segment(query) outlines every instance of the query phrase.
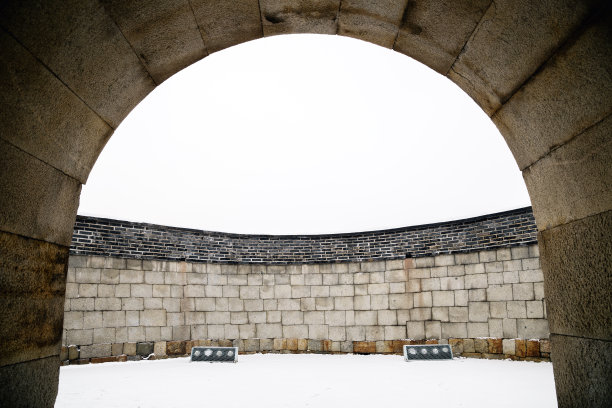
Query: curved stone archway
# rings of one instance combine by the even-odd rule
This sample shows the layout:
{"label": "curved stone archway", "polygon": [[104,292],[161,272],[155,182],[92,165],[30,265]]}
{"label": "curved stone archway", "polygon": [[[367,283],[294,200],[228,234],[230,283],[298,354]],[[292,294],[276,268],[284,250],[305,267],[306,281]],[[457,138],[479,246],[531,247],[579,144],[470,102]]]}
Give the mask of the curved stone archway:
{"label": "curved stone archway", "polygon": [[339,34],[359,38],[411,56],[454,81],[481,106],[501,131],[523,173],[531,197],[538,228],[548,302],[556,386],[560,406],[605,406],[610,399],[612,303],[610,299],[612,246],[612,152],[610,135],[612,124],[612,44],[610,8],[602,1],[551,0],[546,2],[473,0],[465,2],[442,1],[290,0],[187,0],[133,1],[99,0],[37,1],[4,1],[0,6],[0,99],[2,106],[0,128],[0,306],[1,339],[0,375],[3,385],[0,400],[30,406],[52,406],[56,395],[68,248],[82,184],[110,135],[132,108],[158,84],[176,72],[211,53],[242,42],[276,34],[295,33]]}

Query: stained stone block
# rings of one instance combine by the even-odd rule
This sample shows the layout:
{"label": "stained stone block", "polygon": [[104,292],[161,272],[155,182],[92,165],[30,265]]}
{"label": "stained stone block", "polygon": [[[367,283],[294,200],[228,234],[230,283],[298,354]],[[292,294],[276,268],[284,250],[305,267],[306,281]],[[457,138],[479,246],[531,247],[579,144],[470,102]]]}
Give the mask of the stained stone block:
{"label": "stained stone block", "polygon": [[545,339],[549,338],[549,333],[550,333],[547,319],[517,319],[517,323],[518,337],[528,339]]}
{"label": "stained stone block", "polygon": [[423,292],[419,293],[415,293],[413,296],[414,307],[431,307],[432,305],[432,293],[430,292]]}
{"label": "stained stone block", "polygon": [[468,337],[467,332],[467,323],[449,323],[441,322],[441,337],[446,339],[455,338],[464,338]]}
{"label": "stained stone block", "polygon": [[441,337],[441,322],[437,321],[425,321],[425,338],[430,339],[440,339]]}
{"label": "stained stone block", "polygon": [[410,309],[410,318],[412,321],[416,321],[431,320],[432,313],[432,309],[430,308],[412,308],[414,309]]}
{"label": "stained stone block", "polygon": [[81,346],[80,351],[80,358],[82,359],[96,357],[106,357],[111,356],[111,344],[95,344],[93,345]]}
{"label": "stained stone block", "polygon": [[98,285],[96,284],[79,284],[78,287],[78,297],[97,297],[98,295],[97,291]]}
{"label": "stained stone block", "polygon": [[490,316],[489,309],[489,303],[485,302],[469,302],[468,306],[469,312],[469,322],[487,322]]}
{"label": "stained stone block", "polygon": [[490,335],[489,332],[489,328],[488,323],[467,323],[467,337],[473,338],[480,337],[487,337]]}
{"label": "stained stone block", "polygon": [[487,301],[500,301],[513,300],[512,289],[512,285],[494,285],[496,286],[491,286],[486,289]]}
{"label": "stained stone block", "polygon": [[377,323],[377,312],[375,311],[356,311],[355,314],[355,323],[358,325],[376,325]]}
{"label": "stained stone block", "polygon": [[464,285],[465,289],[483,289],[488,287],[488,280],[486,274],[473,274],[471,275],[466,275],[464,278]]}
{"label": "stained stone block", "polygon": [[166,311],[162,309],[160,310],[146,310],[140,312],[140,324],[143,326],[166,326]]}
{"label": "stained stone block", "polygon": [[407,309],[412,308],[414,304],[413,299],[413,295],[409,293],[403,293],[399,294],[390,294],[388,298],[389,298],[389,309]]}
{"label": "stained stone block", "polygon": [[366,326],[365,329],[366,329],[365,334],[366,332],[366,341],[382,341],[384,338],[384,327],[382,326]]}
{"label": "stained stone block", "polygon": [[378,324],[384,326],[393,325],[397,325],[397,315],[395,311],[393,310],[379,310],[378,313]]}
{"label": "stained stone block", "polygon": [[454,306],[454,291],[432,291],[432,305],[436,307],[445,306]]}

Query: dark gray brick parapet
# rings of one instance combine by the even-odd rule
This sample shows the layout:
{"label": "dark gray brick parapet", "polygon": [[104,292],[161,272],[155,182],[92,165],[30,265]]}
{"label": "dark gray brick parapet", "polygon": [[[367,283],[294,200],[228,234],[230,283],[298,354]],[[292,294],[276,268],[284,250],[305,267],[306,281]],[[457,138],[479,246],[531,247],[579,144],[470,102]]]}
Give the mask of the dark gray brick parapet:
{"label": "dark gray brick parapet", "polygon": [[296,263],[353,262],[418,257],[532,244],[537,243],[537,231],[531,207],[467,219],[378,231],[319,235],[247,235],[205,231],[83,216],[77,216],[70,252],[74,255],[97,255],[127,258],[181,260],[193,262],[287,264]]}

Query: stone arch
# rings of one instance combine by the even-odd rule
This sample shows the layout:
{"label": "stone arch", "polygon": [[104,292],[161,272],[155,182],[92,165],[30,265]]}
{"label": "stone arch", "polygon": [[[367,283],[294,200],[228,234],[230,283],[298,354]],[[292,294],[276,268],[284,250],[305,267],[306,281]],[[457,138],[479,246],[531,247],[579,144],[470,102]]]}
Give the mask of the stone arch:
{"label": "stone arch", "polygon": [[0,280],[2,401],[13,401],[16,394],[23,405],[52,406],[57,389],[66,264],[80,190],[105,143],[128,112],[158,84],[176,72],[211,53],[248,40],[284,33],[317,33],[345,35],[365,40],[413,57],[454,81],[480,105],[501,131],[524,175],[536,215],[545,277],[559,406],[605,405],[610,398],[611,332],[612,176],[611,172],[612,46],[610,7],[601,1],[573,1],[523,2],[476,0],[466,2],[327,0],[306,1],[298,0],[170,0],[137,2],[108,0],[32,1],[5,1],[0,7],[0,70],[2,114],[0,125]]}

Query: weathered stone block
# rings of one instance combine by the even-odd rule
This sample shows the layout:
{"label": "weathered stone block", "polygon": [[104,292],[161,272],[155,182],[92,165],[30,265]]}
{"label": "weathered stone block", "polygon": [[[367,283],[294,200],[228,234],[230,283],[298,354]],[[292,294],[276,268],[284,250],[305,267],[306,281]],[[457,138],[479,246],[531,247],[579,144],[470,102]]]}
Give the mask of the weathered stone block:
{"label": "weathered stone block", "polygon": [[257,311],[253,312],[247,312],[248,317],[249,319],[249,323],[266,323],[267,315],[268,314],[264,311]]}
{"label": "weathered stone block", "polygon": [[489,301],[500,301],[513,300],[512,289],[512,285],[494,285],[486,289],[487,299]]}
{"label": "weathered stone block", "polygon": [[503,329],[503,337],[506,338],[516,338],[518,334],[517,327],[517,320],[515,319],[502,319]]}
{"label": "weathered stone block", "polygon": [[427,291],[440,290],[440,278],[430,278],[428,279],[421,279],[421,285],[422,291]]}
{"label": "weathered stone block", "polygon": [[92,345],[87,345],[81,346],[80,351],[80,359],[84,359],[96,357],[107,357],[111,356],[111,344],[96,344]]}
{"label": "weathered stone block", "polygon": [[165,354],[171,356],[175,356],[184,355],[186,354],[185,341],[169,341],[167,342],[166,343],[166,350]]}
{"label": "weathered stone block", "polygon": [[370,310],[371,308],[371,298],[368,294],[364,296],[355,296],[354,299],[354,310]]}
{"label": "weathered stone block", "polygon": [[95,306],[94,299],[95,298],[79,298],[77,299],[71,299],[70,302],[70,307],[72,311],[93,311]]}
{"label": "weathered stone block", "polygon": [[397,325],[397,315],[395,311],[393,310],[379,310],[378,313],[378,324],[383,326],[390,325]]}
{"label": "weathered stone block", "polygon": [[487,276],[488,284],[491,285],[500,285],[504,283],[503,274],[504,273],[488,273]]}
{"label": "weathered stone block", "polygon": [[507,303],[507,314],[509,318],[525,318],[527,317],[526,312],[526,308],[525,301],[510,301],[508,302]]}
{"label": "weathered stone block", "polygon": [[517,323],[518,337],[526,339],[536,339],[549,338],[549,330],[548,321],[545,319],[517,319]]}
{"label": "weathered stone block", "polygon": [[440,278],[440,289],[443,290],[460,290],[464,289],[464,277],[447,277],[445,278]]}
{"label": "weathered stone block", "polygon": [[432,293],[430,292],[422,292],[420,293],[415,293],[413,296],[413,301],[414,307],[431,307],[432,305]]}
{"label": "weathered stone block", "polygon": [[406,324],[406,330],[408,338],[416,340],[420,340],[425,339],[425,325],[424,321],[408,321]]}
{"label": "weathered stone block", "polygon": [[507,272],[503,272],[503,283],[508,284],[515,283],[519,283],[519,272],[517,271],[509,271]]}
{"label": "weathered stone block", "polygon": [[[337,310],[353,310],[354,308],[353,297],[347,296],[345,297],[338,297],[334,298],[334,308]],[[316,298],[319,299],[326,299],[324,298]],[[322,310],[321,309],[317,307],[318,310]]]}
{"label": "weathered stone block", "polygon": [[444,320],[446,321],[455,322],[468,322],[468,307],[449,307],[447,316],[448,318]]}
{"label": "weathered stone block", "polygon": [[123,311],[104,311],[102,314],[102,327],[121,327],[126,325],[125,312]]}
{"label": "weathered stone block", "polygon": [[484,289],[488,287],[488,281],[487,274],[473,274],[464,276],[464,289],[476,289],[480,288]]}
{"label": "weathered stone block", "polygon": [[376,283],[372,284],[372,283],[368,285],[368,293],[371,294],[389,294],[389,284],[387,283]]}
{"label": "weathered stone block", "polygon": [[410,320],[416,321],[431,320],[432,312],[431,314],[432,309],[430,308],[412,308],[414,309],[410,309]]}
{"label": "weathered stone block", "polygon": [[[371,310],[375,310],[388,309],[389,307],[389,296],[387,295],[371,295]],[[336,309],[340,309],[337,306]]]}
{"label": "weathered stone block", "polygon": [[376,353],[376,342],[374,341],[354,341],[353,344],[353,352],[357,354],[369,354]]}
{"label": "weathered stone block", "polygon": [[[300,310],[303,311],[312,311],[316,310],[316,303],[315,298],[301,298],[300,300],[299,298],[300,304]],[[265,304],[264,302],[264,306],[265,308]]]}
{"label": "weathered stone block", "polygon": [[513,300],[534,300],[534,292],[532,283],[521,283],[517,284],[513,284],[512,286]]}
{"label": "weathered stone block", "polygon": [[399,294],[390,294],[388,298],[389,300],[389,309],[408,309],[412,308],[414,304],[413,299],[413,295],[408,293],[403,293]]}
{"label": "weathered stone block", "polygon": [[[407,276],[406,272],[402,269],[398,269],[396,270],[387,270],[385,273],[385,282],[404,282],[407,280]],[[389,263],[389,261],[386,262]]]}
{"label": "weathered stone block", "polygon": [[526,317],[529,318],[534,318],[539,319],[544,318],[544,314],[543,303],[542,301],[526,301]]}
{"label": "weathered stone block", "polygon": [[346,337],[347,341],[361,341],[365,340],[365,327],[363,326],[347,326],[346,329]]}
{"label": "weathered stone block", "polygon": [[475,352],[480,353],[488,353],[488,349],[489,345],[488,344],[488,340],[485,338],[475,338],[474,340],[474,344]]}
{"label": "weathered stone block", "polygon": [[489,302],[468,302],[468,317],[470,322],[487,322],[490,316],[489,309]]}
{"label": "weathered stone block", "polygon": [[121,310],[121,299],[117,298],[96,298],[95,301],[95,310]]}
{"label": "weathered stone block", "polygon": [[488,353],[495,354],[502,354],[503,352],[503,346],[502,339],[500,338],[489,338],[487,339],[488,345]]}
{"label": "weathered stone block", "polygon": [[[278,299],[278,310],[300,310],[300,299]],[[319,305],[319,300],[329,301],[330,307],[331,310],[333,307],[333,302],[331,298],[317,298],[315,302],[318,309]]]}
{"label": "weathered stone block", "polygon": [[432,304],[434,307],[447,306],[454,306],[454,291],[432,291]]}
{"label": "weathered stone block", "polygon": [[406,338],[406,325],[401,325],[399,326],[385,326],[384,329],[384,336],[385,340],[393,340],[402,339]]}
{"label": "weathered stone block", "polygon": [[[303,316],[305,312],[297,311],[282,311],[282,324],[285,325],[298,325],[303,324],[304,320]],[[285,336],[288,337],[306,337],[304,336]]]}
{"label": "weathered stone block", "polygon": [[355,314],[355,324],[358,325],[376,325],[377,323],[377,312],[375,311],[356,311]]}
{"label": "weathered stone block", "polygon": [[85,330],[67,330],[67,336],[66,341],[67,345],[89,345],[93,343],[93,329],[89,329]]}
{"label": "weathered stone block", "polygon": [[249,311],[263,311],[263,300],[259,299],[247,299],[243,301],[244,303],[244,310],[248,312]]}
{"label": "weathered stone block", "polygon": [[432,310],[432,319],[440,321],[447,322],[449,321],[449,307],[433,307]]}
{"label": "weathered stone block", "polygon": [[160,310],[147,310],[141,311],[139,317],[141,326],[166,326],[166,311],[162,309]]}
{"label": "weathered stone block", "polygon": [[425,321],[425,337],[428,339],[440,339],[441,337],[441,322],[437,321]]}
{"label": "weathered stone block", "polygon": [[[474,353],[475,351],[475,340],[473,339],[463,339],[463,348],[465,353]],[[449,342],[450,344],[450,339]]]}
{"label": "weathered stone block", "polygon": [[384,327],[382,326],[365,326],[366,341],[379,341],[384,340]]}
{"label": "weathered stone block", "polygon": [[539,269],[527,269],[529,270],[525,270],[519,271],[519,278],[520,282],[543,282],[543,279],[544,280],[542,271]]}
{"label": "weathered stone block", "polygon": [[487,337],[490,335],[489,332],[489,327],[488,323],[473,323],[469,322],[471,323],[467,323],[467,337],[475,338],[478,337]]}
{"label": "weathered stone block", "polygon": [[455,297],[455,306],[467,306],[469,301],[468,290],[456,290],[454,291]]}

